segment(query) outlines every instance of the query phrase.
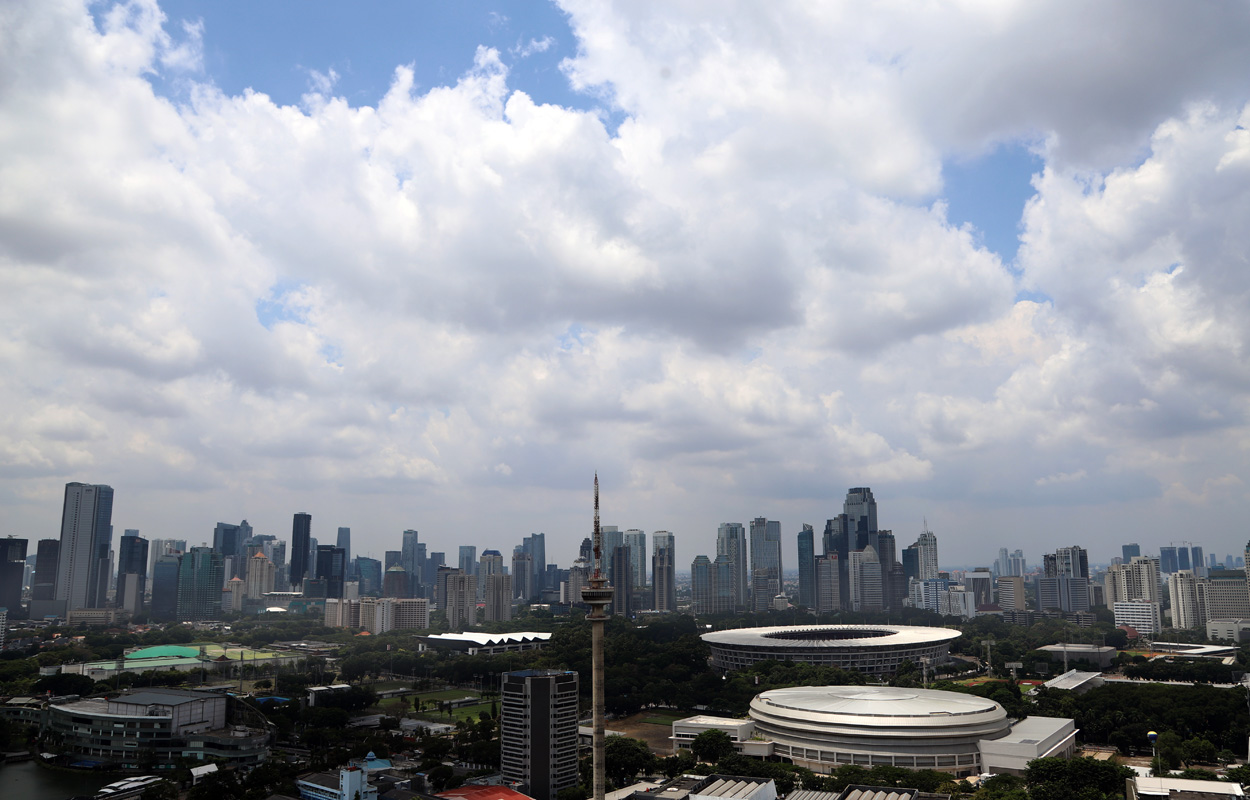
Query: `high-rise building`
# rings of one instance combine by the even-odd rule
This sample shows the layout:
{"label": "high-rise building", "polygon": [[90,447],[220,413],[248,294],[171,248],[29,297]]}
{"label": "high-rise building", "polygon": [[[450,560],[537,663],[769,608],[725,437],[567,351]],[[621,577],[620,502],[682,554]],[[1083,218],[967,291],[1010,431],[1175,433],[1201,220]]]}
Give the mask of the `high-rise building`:
{"label": "high-rise building", "polygon": [[975,607],[993,604],[993,592],[994,586],[993,577],[988,568],[980,568],[976,570],[965,574],[963,583],[967,590],[973,592]]}
{"label": "high-rise building", "polygon": [[827,521],[822,538],[823,551],[826,556],[835,555],[834,564],[839,571],[838,583],[839,591],[839,608],[846,609],[851,608],[850,597],[849,554],[854,537],[851,533],[849,515],[843,513]]}
{"label": "high-rise building", "polygon": [[477,556],[477,550],[476,546],[468,545],[460,545],[458,549],[458,567],[464,574],[476,576],[479,574]]}
{"label": "high-rise building", "polygon": [[81,608],[105,608],[110,573],[109,562],[112,530],[111,517],[114,493],[110,486],[79,483],[68,483],[65,489],[56,589],[56,600],[64,602],[63,614]]}
{"label": "high-rise building", "polygon": [[925,580],[937,579],[939,570],[937,538],[926,526],[919,536],[915,545],[919,552],[919,580]]}
{"label": "high-rise building", "polygon": [[543,589],[547,588],[545,584],[546,569],[545,546],[545,533],[534,533],[523,540],[523,548],[531,555],[531,566],[532,574],[530,586],[531,597],[536,598],[540,597]]}
{"label": "high-rise building", "polygon": [[26,564],[28,540],[11,536],[0,540],[0,606],[7,609],[9,619],[25,617],[21,603],[23,586],[25,582]]}
{"label": "high-rise building", "polygon": [[1126,564],[1130,563],[1133,557],[1141,556],[1141,549],[1139,544],[1134,542],[1122,545],[1122,563]]}
{"label": "high-rise building", "polygon": [[188,553],[180,557],[179,562],[177,590],[177,609],[176,614],[178,621],[216,620],[220,618],[224,570],[222,556],[210,547],[192,547]]}
{"label": "high-rise building", "polygon": [[403,566],[402,554],[401,551],[384,551],[383,570],[387,570],[396,565]]}
{"label": "high-rise building", "polygon": [[813,609],[818,613],[828,613],[841,610],[839,579],[838,556],[836,551],[815,558],[814,568],[815,584],[815,599]]}
{"label": "high-rise building", "polygon": [[1190,569],[1181,569],[1169,576],[1168,585],[1172,614],[1172,627],[1186,629],[1203,628],[1208,620],[1201,601],[1205,599],[1205,592],[1201,596],[1198,590],[1199,580]]}
{"label": "high-rise building", "polygon": [[1016,575],[1004,575],[997,578],[998,596],[998,605],[1005,610],[1022,611],[1027,610],[1027,597],[1023,577]]}
{"label": "high-rise building", "polygon": [[[491,572],[482,575],[486,585],[485,592],[485,621],[490,622],[509,621],[512,617],[512,595],[511,576],[500,572]],[[486,557],[484,553],[482,561],[484,566]]]}
{"label": "high-rise building", "polygon": [[629,556],[628,550],[623,544],[613,549],[609,577],[613,593],[611,606],[613,615],[622,616],[629,619],[636,610],[633,604],[633,590],[632,566]]}
{"label": "high-rise building", "polygon": [[382,562],[372,558],[361,556],[356,559],[359,582],[359,592],[361,596],[380,596],[382,592]]}
{"label": "high-rise building", "polygon": [[406,598],[411,597],[409,577],[402,564],[396,563],[385,571],[383,578],[382,591],[383,597],[392,598]]}
{"label": "high-rise building", "polygon": [[854,537],[854,549],[861,550],[873,543],[869,535],[878,531],[877,518],[877,506],[870,487],[857,487],[849,490],[843,505],[850,534]]}
{"label": "high-rise building", "polygon": [[292,589],[301,586],[304,580],[310,573],[309,555],[311,535],[311,515],[304,512],[297,512],[293,517],[292,542],[290,560],[289,584]]}
{"label": "high-rise building", "polygon": [[1059,547],[1054,554],[1047,554],[1043,556],[1044,575],[1048,577],[1064,576],[1090,578],[1087,550],[1076,545],[1068,547]]}
{"label": "high-rise building", "polygon": [[225,557],[241,555],[245,555],[244,542],[253,536],[253,530],[245,519],[238,525],[220,522],[216,524],[213,537],[213,548]]}
{"label": "high-rise building", "polygon": [[849,573],[852,577],[851,597],[853,611],[880,611],[883,607],[883,591],[879,558],[875,550],[871,545],[859,550],[851,551],[850,558]]}
{"label": "high-rise building", "polygon": [[351,531],[350,527],[338,527],[336,541],[336,546],[343,551],[343,558],[345,566],[345,578],[351,578],[350,572],[345,565],[350,565],[352,561],[351,548]]}
{"label": "high-rise building", "polygon": [[425,560],[422,556],[424,551],[420,546],[418,531],[413,529],[403,530],[402,539],[401,565],[405,571],[409,588],[410,596],[417,596],[423,594],[421,588],[425,567]]}
{"label": "high-rise building", "polygon": [[728,555],[719,554],[712,563],[711,572],[712,609],[710,613],[721,614],[733,613],[736,609],[736,602],[734,594],[735,582],[734,565]]}
{"label": "high-rise building", "polygon": [[671,613],[676,611],[675,555],[675,536],[669,531],[655,531],[652,536],[654,551],[652,563],[653,609],[661,613]]}
{"label": "high-rise building", "polygon": [[46,539],[38,541],[32,587],[30,613],[31,619],[39,619],[59,613],[55,590],[59,555],[60,541],[55,539]]}
{"label": "high-rise building", "polygon": [[173,620],[177,614],[177,607],[181,555],[159,555],[153,567],[151,598],[148,615],[154,620]]}
{"label": "high-rise building", "polygon": [[143,608],[147,582],[148,547],[150,543],[145,539],[136,535],[122,537],[119,544],[117,586],[115,600],[117,606],[133,614],[138,614]]}
{"label": "high-rise building", "polygon": [[512,564],[513,590],[516,599],[527,603],[533,598],[533,580],[532,555],[519,546],[513,551]]}
{"label": "high-rise building", "polygon": [[646,535],[644,531],[637,529],[628,529],[623,533],[622,538],[623,545],[628,548],[634,587],[638,589],[647,586],[647,556]]}
{"label": "high-rise building", "polygon": [[[752,521],[750,531],[751,562],[753,591],[752,606],[753,611],[762,611],[771,608],[774,597],[781,593],[781,582],[782,568],[780,523],[760,517]],[[757,586],[763,591],[754,591]]]}
{"label": "high-rise building", "polygon": [[593,560],[593,544],[590,537],[584,537],[579,547],[578,560],[582,560],[588,564]]}
{"label": "high-rise building", "polygon": [[477,625],[477,576],[464,573],[458,569],[444,577],[445,606],[449,627],[454,631],[460,631]]}
{"label": "high-rise building", "polygon": [[247,560],[244,595],[249,600],[259,601],[268,593],[275,591],[276,577],[276,565],[262,552],[257,552]]}
{"label": "high-rise building", "polygon": [[732,592],[735,610],[746,610],[748,601],[749,573],[747,555],[747,544],[745,527],[740,523],[723,523],[718,527],[717,542],[717,556],[727,556],[730,562],[733,579]]}
{"label": "high-rise building", "polygon": [[1044,610],[1058,610],[1069,613],[1090,611],[1089,578],[1065,574],[1058,575],[1038,578],[1039,609]]}
{"label": "high-rise building", "polygon": [[1203,596],[1201,601],[1208,620],[1225,619],[1250,619],[1250,595],[1244,573],[1235,570],[1211,569],[1205,579],[1199,581],[1199,591]]}
{"label": "high-rise building", "polygon": [[697,615],[712,613],[713,605],[713,585],[712,562],[706,555],[698,555],[693,561],[691,567],[692,612]]}
{"label": "high-rise building", "polygon": [[1163,574],[1171,574],[1175,572],[1179,569],[1179,562],[1177,550],[1176,546],[1164,546],[1160,548],[1160,569]]}
{"label": "high-rise building", "polygon": [[610,575],[613,564],[612,560],[617,548],[624,544],[623,534],[617,526],[609,526],[605,525],[600,527],[602,562],[601,569],[606,575]]}
{"label": "high-rise building", "polygon": [[908,584],[913,580],[920,580],[920,548],[918,542],[904,548],[901,555],[902,564],[905,578]]}
{"label": "high-rise building", "polygon": [[573,671],[526,670],[521,672],[505,673],[502,680],[500,718],[501,770],[504,781],[518,784],[521,792],[538,800],[554,800],[561,789],[578,785],[578,674]]}
{"label": "high-rise building", "polygon": [[317,549],[316,578],[325,581],[326,592],[325,597],[342,598],[344,589],[345,577],[345,553],[340,547],[329,545],[319,545]]}
{"label": "high-rise building", "polygon": [[1192,557],[1192,569],[1196,577],[1201,578],[1207,576],[1207,566],[1204,560],[1203,549],[1200,545],[1193,545],[1190,549]]}
{"label": "high-rise building", "polygon": [[433,582],[434,586],[434,592],[435,606],[445,611],[448,611],[447,579],[452,575],[459,572],[457,568],[446,566],[439,566]]}
{"label": "high-rise building", "polygon": [[798,576],[799,580],[798,605],[812,610],[815,606],[815,557],[814,534],[813,526],[805,523],[797,536],[798,550]]}

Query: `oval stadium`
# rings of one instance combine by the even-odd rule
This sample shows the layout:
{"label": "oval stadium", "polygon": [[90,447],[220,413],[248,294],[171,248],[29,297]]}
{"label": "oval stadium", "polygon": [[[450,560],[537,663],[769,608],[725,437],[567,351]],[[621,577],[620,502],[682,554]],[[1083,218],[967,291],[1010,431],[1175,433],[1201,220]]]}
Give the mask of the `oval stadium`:
{"label": "oval stadium", "polygon": [[955,692],[887,687],[827,686],[770,690],[757,696],[749,707],[756,733],[773,742],[774,755],[789,758],[793,763],[824,773],[839,765],[886,765],[915,769],[931,769],[961,774],[978,772],[981,767],[980,742],[1007,737],[1012,727],[1004,709],[992,700]]}
{"label": "oval stadium", "polygon": [[793,661],[857,671],[878,677],[893,675],[904,660],[920,666],[925,658],[930,666],[948,662],[950,643],[961,635],[959,631],[940,628],[894,625],[811,625],[738,629],[703,634],[701,638],[710,645],[713,666],[726,671],[740,669],[762,661]]}

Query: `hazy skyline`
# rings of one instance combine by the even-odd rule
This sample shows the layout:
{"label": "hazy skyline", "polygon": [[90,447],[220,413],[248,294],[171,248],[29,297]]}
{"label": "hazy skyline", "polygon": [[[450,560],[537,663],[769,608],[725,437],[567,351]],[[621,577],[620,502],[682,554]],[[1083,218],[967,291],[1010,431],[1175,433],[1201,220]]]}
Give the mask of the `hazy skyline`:
{"label": "hazy skyline", "polygon": [[307,510],[321,542],[348,525],[359,555],[397,549],[402,529],[451,554],[461,542],[507,551],[531,531],[546,531],[548,559],[566,565],[591,527],[591,473],[600,471],[605,525],[674,532],[682,571],[698,553],[713,554],[717,523],[780,519],[787,569],[803,522],[820,530],[852,486],[872,486],[884,528],[909,545],[927,517],[945,564],[990,564],[1001,545],[1037,556],[1076,543],[1104,562],[1124,543],[1200,542],[1208,553],[1240,552],[1246,543],[1250,325],[1250,6],[1147,2],[935,5],[651,2],[530,4],[278,3],[14,0],[0,9],[0,537],[56,538],[66,481],[113,485],[115,529],[202,542],[220,520],[289,539],[292,513]]}

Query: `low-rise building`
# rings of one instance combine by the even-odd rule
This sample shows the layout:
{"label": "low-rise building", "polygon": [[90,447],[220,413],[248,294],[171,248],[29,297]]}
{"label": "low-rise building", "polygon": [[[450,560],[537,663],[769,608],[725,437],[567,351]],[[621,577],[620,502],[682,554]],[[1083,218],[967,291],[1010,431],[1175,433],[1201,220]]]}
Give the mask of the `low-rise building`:
{"label": "low-rise building", "polygon": [[301,776],[296,782],[302,800],[374,800],[378,797],[377,788],[368,783],[366,770],[354,765],[339,769],[337,774],[330,772],[320,772]]}
{"label": "low-rise building", "polygon": [[1212,619],[1208,621],[1206,627],[1208,639],[1224,641],[1243,642],[1250,640],[1250,619],[1244,618],[1226,618],[1222,619]]}
{"label": "low-rise building", "polygon": [[983,739],[979,743],[982,771],[998,774],[1024,775],[1029,762],[1035,759],[1056,757],[1071,758],[1075,750],[1076,731],[1074,720],[1064,718],[1028,717],[1013,723],[1008,735],[995,739]]}

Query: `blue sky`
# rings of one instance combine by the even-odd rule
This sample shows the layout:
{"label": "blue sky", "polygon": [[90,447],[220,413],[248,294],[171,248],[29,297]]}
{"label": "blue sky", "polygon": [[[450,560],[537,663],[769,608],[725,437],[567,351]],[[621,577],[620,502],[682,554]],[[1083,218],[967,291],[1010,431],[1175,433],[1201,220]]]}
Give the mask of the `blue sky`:
{"label": "blue sky", "polygon": [[[1208,553],[1239,552],[1250,503],[1250,279],[1245,270],[1250,210],[1250,5],[1147,2],[913,5],[739,0],[570,0],[524,3],[161,2],[166,26],[154,25],[158,0],[8,0],[0,39],[0,123],[0,521],[0,535],[55,530],[66,481],[113,484],[116,526],[198,541],[219,520],[249,519],[258,531],[286,535],[293,510],[309,511],[323,531],[350,525],[361,553],[394,549],[399,531],[415,527],[435,551],[465,538],[505,552],[525,534],[546,531],[551,554],[574,552],[589,523],[589,478],[599,470],[606,524],[676,532],[680,561],[712,551],[716,524],[765,515],[790,533],[838,514],[847,487],[872,486],[883,523],[906,545],[927,519],[950,563],[989,564],[999,543],[1036,557],[1056,540],[1088,542],[1095,561],[1136,539],[1147,550],[1199,529]],[[399,65],[412,65],[416,86],[376,110]],[[474,56],[493,47],[508,74]],[[347,103],[304,102],[314,88]]]}

